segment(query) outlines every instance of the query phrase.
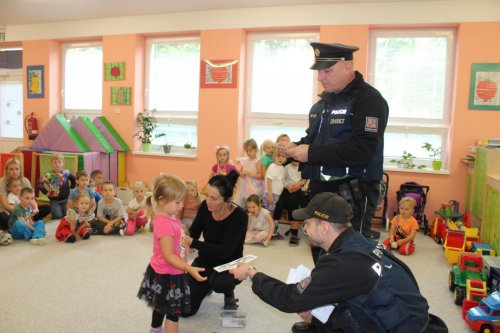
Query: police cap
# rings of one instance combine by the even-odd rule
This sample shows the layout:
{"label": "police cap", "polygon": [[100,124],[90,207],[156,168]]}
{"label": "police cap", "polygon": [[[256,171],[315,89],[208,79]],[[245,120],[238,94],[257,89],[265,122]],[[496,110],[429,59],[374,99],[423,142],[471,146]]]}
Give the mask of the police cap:
{"label": "police cap", "polygon": [[340,61],[351,60],[353,59],[353,53],[359,49],[358,47],[337,43],[330,44],[314,42],[310,44],[314,51],[315,58],[315,62],[311,68],[311,69],[315,70],[319,70],[328,68]]}
{"label": "police cap", "polygon": [[315,218],[332,223],[345,224],[350,222],[353,214],[351,205],[337,194],[329,192],[324,192],[318,194],[312,198],[307,207],[299,209],[293,211],[292,215],[297,220],[305,220],[311,218]]}

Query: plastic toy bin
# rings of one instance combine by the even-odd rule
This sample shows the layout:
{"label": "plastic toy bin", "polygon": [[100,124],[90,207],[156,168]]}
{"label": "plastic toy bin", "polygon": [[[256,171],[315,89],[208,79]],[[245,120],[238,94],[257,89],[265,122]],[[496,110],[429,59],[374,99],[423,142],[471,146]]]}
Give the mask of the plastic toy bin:
{"label": "plastic toy bin", "polygon": [[223,310],[220,314],[220,323],[222,327],[229,327],[238,328],[245,327],[247,323],[247,316],[246,312],[233,310]]}
{"label": "plastic toy bin", "polygon": [[457,264],[460,253],[464,251],[465,243],[465,232],[461,231],[448,230],[444,246],[445,250],[445,256],[449,264]]}

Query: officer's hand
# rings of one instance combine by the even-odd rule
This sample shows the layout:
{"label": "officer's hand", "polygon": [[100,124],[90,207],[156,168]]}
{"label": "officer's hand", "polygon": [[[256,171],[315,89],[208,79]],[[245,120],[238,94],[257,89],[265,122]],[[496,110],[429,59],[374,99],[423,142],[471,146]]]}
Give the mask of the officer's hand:
{"label": "officer's hand", "polygon": [[298,146],[286,149],[285,154],[290,157],[300,162],[308,162],[308,155],[309,145],[308,145],[303,144]]}
{"label": "officer's hand", "polygon": [[312,317],[311,310],[307,310],[309,311],[299,312],[298,314],[304,321],[310,323],[312,321]]}
{"label": "officer's hand", "polygon": [[229,272],[231,274],[237,279],[241,281],[245,280],[247,275],[247,272],[249,268],[249,265],[246,263],[239,263],[236,268],[230,269]]}
{"label": "officer's hand", "polygon": [[276,149],[280,150],[279,151],[279,153],[287,155],[286,154],[286,150],[290,148],[296,147],[296,144],[292,142],[281,142],[276,144]]}

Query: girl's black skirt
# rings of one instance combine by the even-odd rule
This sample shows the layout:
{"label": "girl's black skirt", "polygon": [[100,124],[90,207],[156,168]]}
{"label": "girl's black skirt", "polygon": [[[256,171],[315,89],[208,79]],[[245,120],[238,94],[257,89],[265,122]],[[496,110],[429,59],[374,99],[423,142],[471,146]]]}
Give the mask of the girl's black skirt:
{"label": "girl's black skirt", "polygon": [[167,274],[157,274],[149,264],[142,280],[139,291],[137,295],[139,299],[143,299],[151,307],[157,312],[178,317],[182,313],[189,313],[191,309],[190,294],[190,290],[186,274],[173,275]]}

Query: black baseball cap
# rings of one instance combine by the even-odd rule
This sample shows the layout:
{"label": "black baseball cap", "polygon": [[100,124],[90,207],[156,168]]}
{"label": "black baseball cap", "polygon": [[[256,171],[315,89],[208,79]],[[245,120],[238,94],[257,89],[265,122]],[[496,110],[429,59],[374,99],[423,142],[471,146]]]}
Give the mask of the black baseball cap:
{"label": "black baseball cap", "polygon": [[307,206],[307,207],[299,209],[293,211],[292,215],[297,220],[304,220],[312,218],[316,218],[322,220],[332,223],[344,224],[349,223],[353,215],[352,207],[348,202],[337,194],[329,192],[323,192],[313,197]]}
{"label": "black baseball cap", "polygon": [[360,47],[336,43],[329,44],[325,43],[313,42],[309,45],[311,45],[314,51],[315,58],[315,62],[310,69],[319,70],[328,68],[340,61],[351,60],[353,59],[353,53],[360,49],[358,48]]}

